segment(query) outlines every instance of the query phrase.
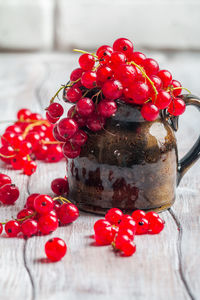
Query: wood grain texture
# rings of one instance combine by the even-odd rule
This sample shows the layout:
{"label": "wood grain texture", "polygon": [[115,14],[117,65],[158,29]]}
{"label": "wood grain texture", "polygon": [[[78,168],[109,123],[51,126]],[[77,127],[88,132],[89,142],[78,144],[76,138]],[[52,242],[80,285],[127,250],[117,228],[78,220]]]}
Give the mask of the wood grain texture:
{"label": "wood grain texture", "polygon": [[[161,214],[166,223],[165,229],[160,235],[136,237],[137,251],[133,257],[127,258],[120,258],[113,253],[110,247],[96,247],[91,237],[93,224],[100,217],[98,216],[82,213],[80,218],[72,225],[61,227],[51,236],[58,236],[64,239],[68,246],[68,253],[62,261],[57,263],[46,263],[44,253],[44,244],[50,236],[36,237],[28,239],[29,240],[0,237],[0,299],[9,300],[13,298],[23,300],[73,300],[82,299],[86,300],[101,299],[153,299],[157,300],[174,299],[199,299],[200,291],[200,261],[198,250],[200,245],[199,232],[200,223],[199,218],[200,211],[199,196],[200,192],[199,181],[200,168],[198,162],[184,177],[177,191],[177,200],[172,209]],[[74,57],[67,55],[10,55],[0,55],[0,133],[5,126],[4,121],[15,118],[16,110],[21,107],[26,107],[39,112],[45,108],[49,100],[59,85],[66,82],[70,71],[75,66]],[[10,175],[15,183],[20,187],[21,195],[15,206],[9,207],[0,206],[0,216],[1,220],[14,216],[19,209],[23,207],[27,195],[34,192],[50,193],[50,183],[53,178],[63,176],[65,172],[65,161],[55,164],[39,163],[37,172],[29,178],[17,172],[6,169],[1,162],[0,171]],[[175,53],[170,55],[159,54],[160,60],[164,65],[169,65],[176,70],[176,77],[183,81],[185,86],[200,93],[195,76],[194,82],[188,77],[188,73],[193,71],[189,66],[190,62],[198,75],[200,68],[200,55],[193,58],[186,54],[179,56]],[[181,128],[177,135],[178,136],[180,156],[191,146],[199,131],[199,115],[195,112],[191,110],[181,120]],[[183,73],[179,72],[184,61]],[[191,120],[191,112],[193,116],[194,128]],[[156,52],[151,55],[156,56]]]}

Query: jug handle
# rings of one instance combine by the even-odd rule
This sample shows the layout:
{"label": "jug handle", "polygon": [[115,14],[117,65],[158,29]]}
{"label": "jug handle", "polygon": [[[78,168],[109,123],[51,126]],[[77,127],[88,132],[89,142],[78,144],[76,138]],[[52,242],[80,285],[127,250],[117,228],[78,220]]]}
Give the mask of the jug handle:
{"label": "jug handle", "polygon": [[[181,180],[184,175],[195,162],[199,159],[200,155],[200,135],[197,140],[190,150],[185,155],[178,163],[177,185],[179,184]],[[184,101],[186,105],[187,106],[191,105],[195,107],[200,111],[200,98],[190,94],[184,94],[186,95],[182,95],[181,97]],[[175,126],[174,131],[178,130],[178,117],[175,117],[174,123],[173,125]]]}

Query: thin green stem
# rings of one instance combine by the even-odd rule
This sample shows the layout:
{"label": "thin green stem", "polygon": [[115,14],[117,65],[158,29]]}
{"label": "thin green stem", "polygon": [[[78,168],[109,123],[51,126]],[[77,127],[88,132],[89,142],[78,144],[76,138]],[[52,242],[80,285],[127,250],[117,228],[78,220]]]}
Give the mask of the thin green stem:
{"label": "thin green stem", "polygon": [[54,201],[59,200],[63,203],[70,203],[72,202],[67,199],[61,196],[56,196],[58,197],[54,197],[53,200]]}
{"label": "thin green stem", "polygon": [[98,56],[93,53],[83,50],[79,49],[73,49],[74,52],[76,52],[84,54],[89,54],[96,58],[98,58]]}

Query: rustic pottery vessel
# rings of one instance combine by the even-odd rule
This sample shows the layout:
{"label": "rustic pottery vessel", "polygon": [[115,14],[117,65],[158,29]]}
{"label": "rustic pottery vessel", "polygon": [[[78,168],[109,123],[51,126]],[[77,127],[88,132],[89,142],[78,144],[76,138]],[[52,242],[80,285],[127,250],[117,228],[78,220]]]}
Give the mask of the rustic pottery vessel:
{"label": "rustic pottery vessel", "polygon": [[[163,112],[157,120],[153,122],[145,121],[142,117],[138,106],[129,105],[119,101],[117,113],[106,121],[105,130],[95,133],[88,130],[88,140],[86,144],[83,148],[80,156],[74,159],[69,159],[67,168],[70,191],[69,198],[83,210],[96,213],[104,213],[109,209],[113,207],[117,207],[126,212],[132,211],[136,209],[161,211],[167,209],[174,203],[176,187],[185,173],[200,156],[200,137],[190,151],[178,162],[178,157],[176,139],[174,133],[178,128],[178,117],[168,118],[167,113]],[[183,95],[186,105],[193,105],[200,110],[200,99],[191,95]]]}

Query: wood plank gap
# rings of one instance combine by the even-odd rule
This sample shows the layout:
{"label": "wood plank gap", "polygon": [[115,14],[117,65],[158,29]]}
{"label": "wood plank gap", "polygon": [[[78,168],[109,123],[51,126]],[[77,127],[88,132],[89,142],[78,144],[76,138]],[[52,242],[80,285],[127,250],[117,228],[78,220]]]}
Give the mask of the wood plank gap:
{"label": "wood plank gap", "polygon": [[186,291],[191,300],[195,300],[195,298],[185,277],[183,269],[182,256],[182,244],[183,228],[180,221],[172,208],[168,209],[168,210],[177,227],[179,233],[178,234],[177,246],[177,250],[179,265],[179,269],[180,277],[182,281]]}

